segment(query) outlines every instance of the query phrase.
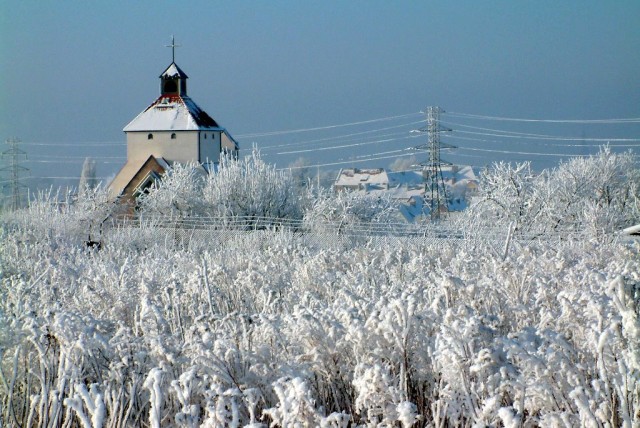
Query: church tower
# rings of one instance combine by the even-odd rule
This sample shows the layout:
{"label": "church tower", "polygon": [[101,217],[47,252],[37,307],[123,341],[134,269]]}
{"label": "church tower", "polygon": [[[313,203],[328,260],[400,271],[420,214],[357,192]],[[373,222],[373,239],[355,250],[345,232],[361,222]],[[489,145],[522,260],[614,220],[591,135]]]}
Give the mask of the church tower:
{"label": "church tower", "polygon": [[160,75],[161,83],[161,95],[170,96],[187,96],[187,88],[186,81],[188,77],[173,61],[166,70]]}
{"label": "church tower", "polygon": [[172,62],[160,75],[160,95],[154,102],[123,128],[127,139],[127,162],[114,179],[109,187],[112,196],[131,201],[148,187],[176,162],[183,163],[192,162],[200,164],[206,172],[213,171],[220,160],[220,156],[225,154],[237,157],[239,146],[226,129],[221,126],[189,97],[187,91],[187,74],[175,63],[175,44],[172,37]]}

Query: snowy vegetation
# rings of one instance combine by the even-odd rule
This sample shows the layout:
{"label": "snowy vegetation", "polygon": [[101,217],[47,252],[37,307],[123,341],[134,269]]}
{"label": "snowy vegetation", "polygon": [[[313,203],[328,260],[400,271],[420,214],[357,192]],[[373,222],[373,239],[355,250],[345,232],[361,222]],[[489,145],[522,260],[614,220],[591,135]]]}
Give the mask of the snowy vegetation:
{"label": "snowy vegetation", "polygon": [[[102,228],[113,207],[100,189],[88,189],[76,200],[63,203],[51,195],[43,195],[26,210],[3,218],[0,240],[0,425],[106,427],[144,426],[213,427],[557,426],[632,427],[640,424],[640,245],[602,239],[612,222],[638,221],[637,180],[624,165],[625,158],[605,152],[535,177],[525,166],[498,165],[486,175],[484,189],[460,223],[513,231],[511,245],[499,248],[480,239],[371,242],[358,245],[311,245],[305,234],[286,229],[238,231],[214,241],[181,246],[163,228]],[[263,164],[247,168],[256,158],[228,166],[217,176],[199,176],[194,168],[179,168],[143,202],[142,215],[185,215],[294,217],[312,223],[329,216],[345,225],[371,218],[386,222],[389,204],[347,195],[333,196],[290,185],[290,176]],[[588,228],[598,234],[579,240],[518,239],[518,230],[541,230]],[[546,186],[559,185],[561,174],[591,180],[587,183],[574,181],[540,195]],[[85,247],[88,230],[102,238],[102,249]],[[584,170],[603,167],[610,175],[578,175]]]}
{"label": "snowy vegetation", "polygon": [[243,160],[223,159],[219,172],[206,175],[200,167],[194,164],[176,165],[170,174],[165,176],[161,185],[152,187],[141,201],[141,211],[148,216],[203,216],[219,218],[242,218],[251,223],[251,219],[265,218],[276,219],[302,219],[304,207],[309,203],[310,193],[287,172],[277,170],[263,161],[255,151]]}
{"label": "snowy vegetation", "polygon": [[513,227],[516,233],[522,235],[556,234],[581,230],[592,236],[603,236],[640,221],[640,173],[636,166],[634,157],[631,153],[615,154],[604,146],[598,155],[586,158],[575,158],[541,174],[535,174],[528,163],[514,165],[501,162],[494,165],[482,173],[479,193],[470,210],[465,213],[465,219],[476,227]]}

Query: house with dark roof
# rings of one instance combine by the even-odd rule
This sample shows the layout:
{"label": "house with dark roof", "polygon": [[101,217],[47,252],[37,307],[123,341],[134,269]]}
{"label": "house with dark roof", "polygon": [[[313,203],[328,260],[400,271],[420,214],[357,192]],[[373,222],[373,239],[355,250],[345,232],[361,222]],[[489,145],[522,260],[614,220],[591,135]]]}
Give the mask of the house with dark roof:
{"label": "house with dark roof", "polygon": [[110,195],[123,201],[133,202],[138,194],[145,191],[149,187],[176,162],[181,163],[198,163],[207,172],[214,170],[219,162],[221,155],[227,154],[237,158],[239,146],[230,133],[203,110],[187,95],[187,74],[173,61],[160,76],[160,96],[123,128],[127,141],[127,161],[109,185]]}

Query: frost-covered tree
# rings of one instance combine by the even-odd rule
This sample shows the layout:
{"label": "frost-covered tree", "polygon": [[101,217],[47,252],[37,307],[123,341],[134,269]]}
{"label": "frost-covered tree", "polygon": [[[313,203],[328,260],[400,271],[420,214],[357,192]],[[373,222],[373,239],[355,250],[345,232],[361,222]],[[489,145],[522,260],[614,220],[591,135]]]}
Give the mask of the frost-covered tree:
{"label": "frost-covered tree", "polygon": [[546,200],[542,190],[541,182],[545,179],[544,175],[537,175],[531,169],[530,163],[526,162],[514,165],[503,162],[494,164],[482,173],[477,196],[474,200],[467,214],[473,221],[471,227],[481,231],[492,228],[504,229],[511,226],[515,232],[520,234],[534,232],[543,213]]}
{"label": "frost-covered tree", "polygon": [[278,170],[273,166],[262,161],[258,152],[254,151],[251,155],[243,159],[223,158],[219,167],[206,173],[201,166],[194,164],[176,164],[144,195],[140,196],[140,211],[143,216],[178,217],[196,217],[213,218],[219,221],[230,221],[251,226],[262,226],[276,224],[281,220],[301,220],[306,206],[309,202],[310,192],[304,187],[298,185],[289,170]]}
{"label": "frost-covered tree", "polygon": [[200,213],[206,209],[202,194],[205,171],[200,165],[193,163],[181,164],[176,162],[162,177],[158,182],[154,183],[145,194],[139,196],[139,207],[143,215],[158,216],[169,218],[182,218]]}
{"label": "frost-covered tree", "polygon": [[379,223],[386,224],[392,221],[397,213],[397,207],[388,197],[364,194],[357,192],[335,192],[331,190],[322,190],[313,201],[305,216],[305,222],[311,230],[322,230],[328,227],[340,233],[358,226],[367,226],[371,224]]}
{"label": "frost-covered tree", "polygon": [[84,161],[82,168],[78,189],[80,195],[86,190],[90,189],[94,189],[97,185],[96,172],[96,162],[92,158],[88,157]]}
{"label": "frost-covered tree", "polygon": [[309,186],[311,182],[315,177],[309,166],[310,164],[308,160],[304,157],[300,157],[289,164],[288,168],[291,172],[292,176],[297,183],[301,186]]}
{"label": "frost-covered tree", "polygon": [[223,158],[218,172],[209,175],[205,181],[202,191],[202,197],[207,209],[207,214],[219,218],[232,217],[246,219],[248,224],[256,223],[258,219],[266,219],[274,222],[278,219],[301,219],[310,196],[308,190],[297,183],[295,177],[287,170],[277,170],[274,165],[267,164],[261,159],[258,151],[254,150],[252,154],[240,160]]}
{"label": "frost-covered tree", "polygon": [[412,155],[408,157],[397,157],[389,166],[390,171],[404,171],[414,169],[419,162],[415,155]]}
{"label": "frost-covered tree", "polygon": [[72,205],[70,214],[73,216],[73,221],[78,223],[79,232],[85,234],[87,238],[87,243],[99,243],[104,232],[105,223],[109,221],[112,215],[116,213],[118,209],[117,202],[111,200],[108,190],[103,187],[85,187],[78,195],[77,201]]}
{"label": "frost-covered tree", "polygon": [[600,235],[627,227],[640,220],[640,172],[631,153],[615,154],[606,146],[596,155],[583,158],[578,157],[561,164],[550,172],[546,190],[547,199],[545,220],[550,230],[582,228],[592,235]]}
{"label": "frost-covered tree", "polygon": [[470,209],[462,216],[469,230],[482,233],[491,228],[504,231],[511,227],[516,234],[532,237],[542,234],[562,234],[568,232],[585,232],[590,235],[602,236],[640,221],[640,176],[631,153],[615,154],[607,147],[603,147],[597,155],[581,158],[574,158],[552,169],[537,174],[532,171],[529,163],[514,165],[502,162],[493,165],[481,174],[478,195],[474,198]]}

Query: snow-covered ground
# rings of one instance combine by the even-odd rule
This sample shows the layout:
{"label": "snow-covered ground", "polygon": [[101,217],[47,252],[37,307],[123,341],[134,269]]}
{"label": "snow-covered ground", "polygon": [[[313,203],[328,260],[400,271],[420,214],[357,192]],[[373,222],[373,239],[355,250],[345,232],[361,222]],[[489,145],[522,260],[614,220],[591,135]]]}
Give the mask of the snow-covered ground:
{"label": "snow-covered ground", "polygon": [[[313,245],[302,234],[284,230],[239,232],[221,241],[194,240],[191,246],[175,240],[174,230],[147,228],[103,229],[101,249],[86,247],[84,232],[106,213],[97,192],[72,205],[55,206],[42,198],[25,211],[4,217],[0,231],[0,422],[1,426],[71,426],[94,427],[155,426],[209,427],[310,426],[336,427],[357,426],[637,426],[640,422],[640,244],[600,235],[580,240],[519,240],[516,227],[533,224],[529,215],[534,211],[524,196],[511,202],[515,207],[531,209],[519,216],[510,211],[503,222],[494,210],[494,226],[511,225],[503,246],[477,237],[468,240],[408,241],[407,245],[372,243]],[[354,215],[358,199],[336,194],[336,200],[324,195],[309,204],[309,222],[331,215]],[[505,168],[509,183],[530,183],[522,170]],[[160,198],[146,206],[161,209]],[[475,211],[487,215],[486,203]],[[477,229],[487,225],[476,218]]]}

